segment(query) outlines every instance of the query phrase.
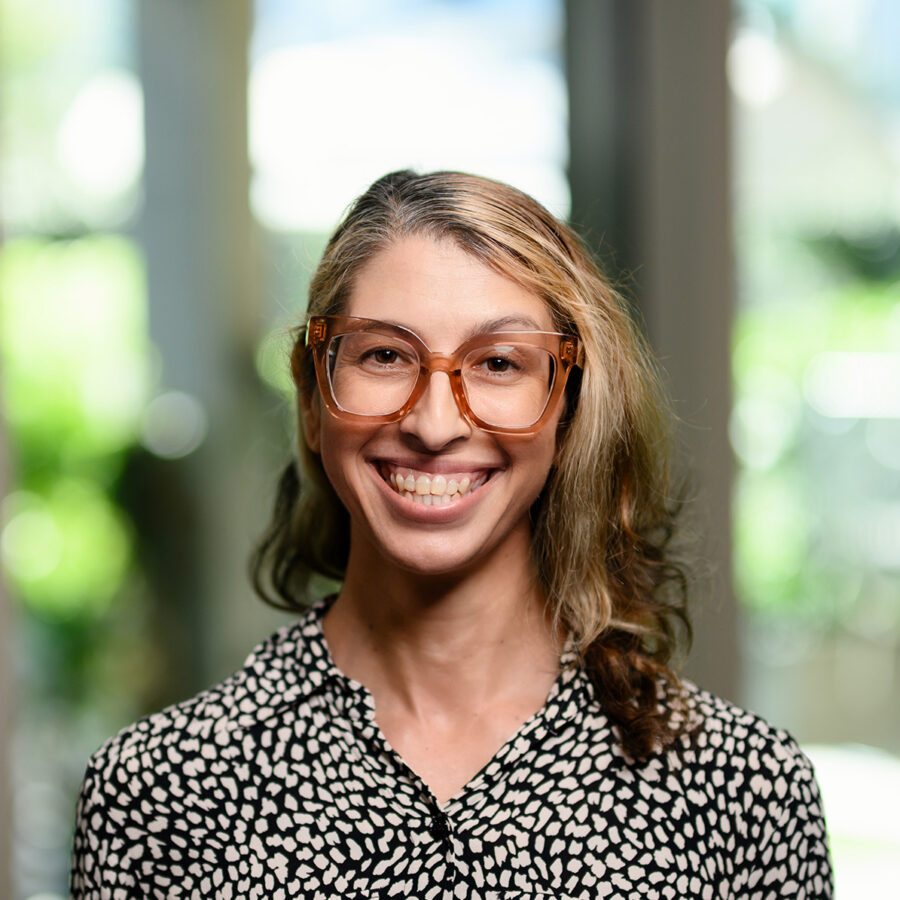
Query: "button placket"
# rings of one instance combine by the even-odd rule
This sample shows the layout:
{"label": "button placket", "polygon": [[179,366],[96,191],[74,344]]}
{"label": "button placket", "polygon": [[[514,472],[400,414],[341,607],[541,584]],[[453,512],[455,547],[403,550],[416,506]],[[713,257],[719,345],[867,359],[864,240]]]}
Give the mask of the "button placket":
{"label": "button placket", "polygon": [[449,839],[450,833],[450,825],[448,817],[442,811],[438,810],[433,812],[428,827],[429,832],[434,839],[440,841],[445,841]]}

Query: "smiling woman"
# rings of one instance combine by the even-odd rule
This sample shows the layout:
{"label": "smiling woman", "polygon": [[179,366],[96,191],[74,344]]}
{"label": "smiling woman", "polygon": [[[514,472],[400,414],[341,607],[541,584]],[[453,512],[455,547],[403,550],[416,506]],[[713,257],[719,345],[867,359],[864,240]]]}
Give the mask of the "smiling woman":
{"label": "smiling woman", "polygon": [[[345,586],[361,571],[368,578],[391,565],[424,574],[447,574],[465,584],[464,573],[493,564],[507,573],[491,591],[496,596],[509,589],[509,559],[516,558],[516,570],[531,573],[529,510],[545,484],[555,451],[555,423],[559,416],[564,377],[555,378],[554,356],[539,345],[564,342],[565,336],[552,333],[553,321],[542,299],[476,260],[452,242],[421,236],[399,238],[369,261],[356,277],[346,310],[365,330],[336,336],[316,355],[319,391],[301,393],[306,442],[319,456],[330,483],[350,516],[350,543]],[[533,324],[537,331],[493,332],[497,321]],[[434,482],[441,477],[458,486],[455,494],[439,493]],[[437,359],[427,345],[449,352],[437,372]],[[361,343],[380,356],[359,359],[357,346]],[[456,497],[455,502],[424,503],[426,496]],[[402,330],[369,318],[375,315],[402,324]],[[411,503],[402,494],[421,496],[424,501]],[[403,492],[397,490],[397,475],[403,475]],[[350,419],[348,403],[357,411]],[[321,415],[326,403],[331,414]],[[404,490],[411,478],[413,491]]]}
{"label": "smiling woman", "polygon": [[[647,352],[621,303],[571,232],[528,196],[497,182],[458,173],[394,173],[379,180],[355,203],[329,243],[311,286],[308,317],[291,355],[300,415],[300,465],[290,462],[281,480],[273,522],[254,559],[255,584],[264,598],[303,616],[256,649],[242,670],[219,686],[127,729],[94,754],[81,793],[72,882],[75,897],[183,895],[342,897],[831,897],[831,876],[821,805],[810,765],[789,735],[678,678],[669,662],[681,636],[687,637],[686,579],[668,550],[676,513],[666,460],[667,409]],[[307,584],[315,572],[341,580],[339,593],[310,604]]]}

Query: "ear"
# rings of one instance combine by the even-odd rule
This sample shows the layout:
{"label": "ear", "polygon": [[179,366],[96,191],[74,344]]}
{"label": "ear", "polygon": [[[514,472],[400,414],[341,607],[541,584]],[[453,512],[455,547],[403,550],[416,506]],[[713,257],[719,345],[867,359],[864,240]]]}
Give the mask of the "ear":
{"label": "ear", "polygon": [[300,413],[301,425],[306,443],[312,452],[319,454],[321,445],[321,428],[322,406],[317,389],[308,393],[301,391],[298,396]]}

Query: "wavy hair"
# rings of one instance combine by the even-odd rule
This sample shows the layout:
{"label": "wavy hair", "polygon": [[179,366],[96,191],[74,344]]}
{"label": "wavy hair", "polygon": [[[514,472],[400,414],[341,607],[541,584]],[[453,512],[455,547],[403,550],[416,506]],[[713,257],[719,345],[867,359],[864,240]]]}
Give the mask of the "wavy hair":
{"label": "wavy hair", "polygon": [[[360,267],[393,242],[414,234],[452,241],[485,264],[544,299],[559,331],[579,335],[583,366],[567,387],[567,406],[558,432],[556,464],[532,510],[534,563],[554,615],[571,636],[603,708],[615,724],[625,753],[635,760],[671,743],[688,728],[681,684],[670,662],[682,643],[691,641],[686,607],[687,581],[684,567],[673,558],[670,544],[680,503],[674,495],[669,472],[671,413],[652,357],[623,300],[602,275],[579,238],[528,195],[500,182],[457,172],[415,173],[401,170],[382,177],[356,200],[331,238],[310,285],[308,315],[342,313]],[[328,481],[319,458],[306,445],[299,428],[300,468],[292,461],[281,476],[272,521],[250,563],[255,589],[264,600],[283,609],[305,609],[310,576],[342,578],[349,553],[349,516]],[[293,372],[300,392],[316,391],[311,359]]]}

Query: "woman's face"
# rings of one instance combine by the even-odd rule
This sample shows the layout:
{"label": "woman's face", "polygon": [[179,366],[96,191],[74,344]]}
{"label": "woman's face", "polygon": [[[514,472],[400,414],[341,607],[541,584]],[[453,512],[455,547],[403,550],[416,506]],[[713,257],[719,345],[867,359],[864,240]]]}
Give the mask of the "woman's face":
{"label": "woman's face", "polygon": [[[446,374],[436,372],[414,408],[399,422],[380,424],[346,422],[327,413],[317,394],[305,404],[304,429],[310,448],[320,454],[325,471],[351,518],[351,566],[355,552],[422,575],[461,573],[496,553],[511,565],[530,558],[530,526],[527,513],[546,482],[553,458],[559,409],[543,429],[532,435],[500,435],[486,432],[468,423],[459,412]],[[370,260],[358,274],[344,314],[394,323],[415,332],[433,352],[449,354],[473,334],[494,331],[555,331],[549,310],[539,297],[494,271],[452,243],[421,236],[402,239]],[[426,507],[404,488],[416,482],[430,490],[434,484],[451,498]]]}

